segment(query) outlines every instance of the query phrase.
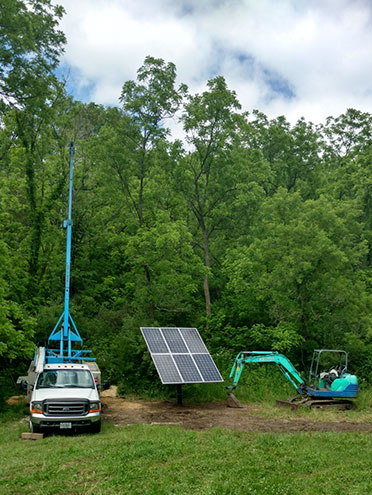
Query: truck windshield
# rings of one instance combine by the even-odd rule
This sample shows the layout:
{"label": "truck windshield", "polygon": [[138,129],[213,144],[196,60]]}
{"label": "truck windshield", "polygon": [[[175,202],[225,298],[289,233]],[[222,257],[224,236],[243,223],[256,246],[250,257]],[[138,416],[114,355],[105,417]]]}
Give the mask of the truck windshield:
{"label": "truck windshield", "polygon": [[37,389],[44,388],[94,388],[93,378],[89,370],[49,370],[41,373],[38,379],[36,387]]}

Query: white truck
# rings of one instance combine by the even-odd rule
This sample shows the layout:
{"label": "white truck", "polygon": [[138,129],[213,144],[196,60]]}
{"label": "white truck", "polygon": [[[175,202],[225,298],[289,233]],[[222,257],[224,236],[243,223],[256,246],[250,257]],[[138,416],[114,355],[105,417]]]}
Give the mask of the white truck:
{"label": "white truck", "polygon": [[39,347],[29,368],[26,380],[22,380],[22,385],[27,391],[27,399],[30,405],[30,431],[36,433],[51,430],[63,430],[99,432],[101,428],[101,404],[99,392],[100,386],[100,371],[95,361],[87,364],[60,363],[45,364],[45,348]]}

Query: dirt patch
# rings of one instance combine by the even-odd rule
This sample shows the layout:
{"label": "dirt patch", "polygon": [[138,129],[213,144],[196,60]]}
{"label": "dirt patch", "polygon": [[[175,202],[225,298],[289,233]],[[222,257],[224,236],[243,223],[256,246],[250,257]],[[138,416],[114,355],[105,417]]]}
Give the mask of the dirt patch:
{"label": "dirt patch", "polygon": [[8,405],[13,406],[22,404],[26,404],[26,397],[23,395],[19,395],[21,396],[12,396],[9,398],[6,401]]}
{"label": "dirt patch", "polygon": [[314,420],[303,416],[299,417],[298,412],[289,413],[286,418],[278,417],[265,417],[262,406],[254,404],[246,404],[243,409],[234,409],[226,407],[225,403],[201,403],[178,406],[172,402],[162,401],[136,401],[119,398],[102,398],[103,406],[103,416],[105,421],[119,426],[137,424],[156,424],[179,425],[187,429],[203,430],[215,427],[244,431],[279,432],[283,433],[300,432],[372,432],[372,415],[370,421],[357,422],[345,417],[340,411],[333,421]]}
{"label": "dirt patch", "polygon": [[101,392],[101,397],[114,398],[115,398],[118,396],[117,389],[118,387],[114,385],[111,385],[108,389]]}

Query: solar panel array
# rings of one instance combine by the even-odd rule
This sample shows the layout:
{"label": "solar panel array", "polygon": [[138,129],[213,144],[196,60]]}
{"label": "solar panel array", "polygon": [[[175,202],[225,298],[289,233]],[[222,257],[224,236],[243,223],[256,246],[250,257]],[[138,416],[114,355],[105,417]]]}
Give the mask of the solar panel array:
{"label": "solar panel array", "polygon": [[191,383],[224,382],[199,333],[196,328],[179,328],[141,327],[141,331],[146,343],[160,378],[163,384],[180,384]]}

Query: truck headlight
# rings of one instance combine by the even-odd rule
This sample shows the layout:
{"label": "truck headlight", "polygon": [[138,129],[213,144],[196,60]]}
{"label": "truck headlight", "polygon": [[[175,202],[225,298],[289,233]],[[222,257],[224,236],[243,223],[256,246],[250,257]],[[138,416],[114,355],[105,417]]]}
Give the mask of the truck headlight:
{"label": "truck headlight", "polygon": [[98,402],[91,402],[90,405],[89,413],[100,412],[101,408],[101,406],[100,402],[96,401]]}
{"label": "truck headlight", "polygon": [[31,413],[37,413],[42,414],[43,412],[43,404],[42,402],[38,402],[36,401],[31,403],[31,409],[30,407]]}

